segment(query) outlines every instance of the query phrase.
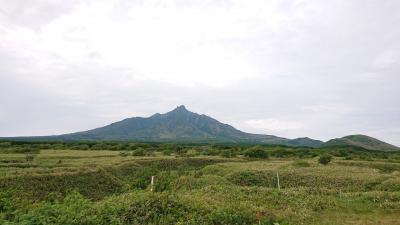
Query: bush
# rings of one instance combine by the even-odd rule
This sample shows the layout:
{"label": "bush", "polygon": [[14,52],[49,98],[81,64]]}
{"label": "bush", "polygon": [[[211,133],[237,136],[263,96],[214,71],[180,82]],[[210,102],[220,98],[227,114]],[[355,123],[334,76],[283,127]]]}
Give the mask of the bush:
{"label": "bush", "polygon": [[245,151],[244,155],[249,158],[262,158],[264,159],[269,158],[268,152],[264,150],[260,147],[258,146],[254,146],[256,147],[249,148],[249,149]]}
{"label": "bush", "polygon": [[123,157],[129,156],[129,153],[125,152],[120,152],[119,155]]}
{"label": "bush", "polygon": [[332,160],[332,156],[328,154],[323,154],[325,155],[320,156],[319,161],[320,164],[326,165]]}
{"label": "bush", "polygon": [[138,148],[134,151],[133,151],[132,155],[135,156],[145,156],[145,152],[143,148]]}
{"label": "bush", "polygon": [[309,163],[306,161],[300,160],[296,160],[298,161],[293,162],[293,166],[300,167],[310,167],[310,163]]}
{"label": "bush", "polygon": [[201,215],[203,210],[204,209],[200,209],[198,205],[193,205],[186,203],[182,201],[176,196],[165,194],[149,194],[145,195],[142,195],[137,198],[125,212],[122,216],[123,224],[160,224],[164,225],[169,224],[207,224],[204,220],[200,221],[204,215]]}
{"label": "bush", "polygon": [[27,154],[26,153],[25,158],[27,162],[32,162],[34,160],[35,156],[32,154]]}
{"label": "bush", "polygon": [[289,150],[283,149],[278,148],[278,149],[273,151],[272,154],[272,156],[280,158],[287,158],[295,156],[295,153],[294,152]]}
{"label": "bush", "polygon": [[236,157],[237,155],[237,153],[232,150],[223,150],[220,155],[223,157],[228,158]]}
{"label": "bush", "polygon": [[0,190],[5,191],[13,191],[15,196],[24,197],[39,201],[45,199],[49,192],[53,192],[63,196],[71,190],[76,190],[86,197],[94,200],[98,200],[115,193],[121,193],[124,189],[124,185],[121,181],[117,179],[111,174],[101,169],[102,170],[85,172],[58,174],[46,174],[34,176],[29,175],[4,178],[0,178]]}
{"label": "bush", "polygon": [[400,191],[400,178],[393,178],[384,181],[379,185],[377,187],[378,190],[387,191]]}
{"label": "bush", "polygon": [[86,212],[91,206],[91,201],[85,198],[77,192],[72,192],[64,198],[63,202],[55,201],[54,203],[50,202],[43,202],[39,204],[35,207],[30,208],[28,212],[18,216],[15,218],[16,224],[66,224],[70,225],[87,224],[99,224],[99,220],[98,222],[95,215],[90,215]]}
{"label": "bush", "polygon": [[165,171],[158,173],[155,177],[155,181],[154,188],[156,192],[160,192],[170,190],[173,183],[179,176],[175,173],[170,171]]}
{"label": "bush", "polygon": [[218,208],[215,210],[213,210],[209,216],[212,222],[211,224],[228,224],[232,225],[247,224],[254,224],[255,220],[255,216],[252,212],[248,212],[248,209],[235,209],[234,207],[230,206],[226,206],[222,208]]}
{"label": "bush", "polygon": [[11,147],[11,143],[9,142],[0,142],[0,148],[3,149],[10,148]]}
{"label": "bush", "polygon": [[236,185],[243,186],[259,186],[270,187],[274,187],[276,182],[275,179],[275,175],[273,172],[267,171],[269,172],[244,171],[240,171],[231,174],[227,176],[227,180]]}

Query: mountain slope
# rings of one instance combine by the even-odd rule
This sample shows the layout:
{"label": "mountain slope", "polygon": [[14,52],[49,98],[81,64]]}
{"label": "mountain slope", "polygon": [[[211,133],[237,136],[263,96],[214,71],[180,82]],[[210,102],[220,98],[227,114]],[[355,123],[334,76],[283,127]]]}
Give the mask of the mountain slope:
{"label": "mountain slope", "polygon": [[297,146],[319,146],[322,142],[307,138],[299,139],[288,139],[271,135],[252,134],[240,131],[229,125],[220,122],[208,116],[195,113],[188,111],[184,106],[180,106],[173,110],[164,114],[157,113],[152,116],[147,118],[139,117],[135,117],[122,120],[103,127],[87,131],[55,136],[52,136],[51,139],[66,140],[123,140],[146,141],[185,141],[228,142],[246,142],[270,144],[277,144]]}
{"label": "mountain slope", "polygon": [[317,140],[312,139],[307,137],[302,137],[304,138],[299,138],[288,140],[285,144],[292,146],[302,146],[317,147],[322,146],[324,142]]}
{"label": "mountain slope", "polygon": [[152,141],[186,141],[201,141],[205,140],[228,141],[261,141],[267,143],[283,143],[288,139],[267,135],[250,134],[238,130],[228,124],[224,124],[212,118],[205,115],[201,115],[188,111],[184,106],[180,106],[170,112],[163,114],[158,113],[148,118],[138,117],[129,118],[103,127],[87,131],[63,135],[58,136],[58,138],[69,140],[129,140]]}
{"label": "mountain slope", "polygon": [[350,135],[340,138],[338,138],[330,140],[323,145],[324,146],[345,146],[347,145],[352,146],[356,146],[364,148],[369,150],[384,151],[396,151],[400,150],[400,148],[371,137],[364,135]]}
{"label": "mountain slope", "polygon": [[210,117],[203,114],[202,115],[188,111],[184,106],[180,106],[169,112],[162,114],[157,113],[147,118],[141,117],[135,117],[122,120],[103,127],[81,132],[61,135],[26,137],[14,137],[0,138],[2,140],[39,141],[94,141],[98,140],[115,141],[133,141],[156,142],[179,142],[240,143],[271,144],[293,146],[319,147],[324,146],[356,146],[371,150],[384,151],[398,151],[400,148],[381,141],[374,138],[363,135],[352,135],[341,138],[333,139],[325,143],[305,137],[293,139],[284,138],[271,135],[255,134],[248,133],[238,130],[231,126],[220,122]]}

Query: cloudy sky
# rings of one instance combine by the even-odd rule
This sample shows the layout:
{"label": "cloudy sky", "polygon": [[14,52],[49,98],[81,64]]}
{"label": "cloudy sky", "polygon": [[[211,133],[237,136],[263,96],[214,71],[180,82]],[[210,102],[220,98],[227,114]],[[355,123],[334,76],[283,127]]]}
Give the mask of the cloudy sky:
{"label": "cloudy sky", "polygon": [[70,0],[0,0],[0,136],[39,135],[58,134],[95,128],[127,117],[149,116],[157,112],[166,112],[183,103],[191,111],[206,114],[244,131],[277,135],[291,138],[307,136],[323,140],[361,132],[400,146],[400,1],[396,0],[152,0],[86,0],[82,1]]}

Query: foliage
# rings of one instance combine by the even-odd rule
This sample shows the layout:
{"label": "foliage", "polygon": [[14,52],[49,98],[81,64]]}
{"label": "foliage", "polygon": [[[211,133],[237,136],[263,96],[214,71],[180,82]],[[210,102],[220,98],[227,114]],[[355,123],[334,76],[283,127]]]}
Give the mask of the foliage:
{"label": "foliage", "polygon": [[325,154],[320,156],[318,161],[319,161],[320,164],[326,165],[332,160],[332,156],[328,154]]}
{"label": "foliage", "polygon": [[[0,144],[0,224],[257,224],[256,216],[258,210],[267,211],[266,215],[261,224],[351,224],[367,224],[372,222],[378,224],[396,224],[400,207],[400,158],[397,152],[376,152],[350,147],[334,147],[312,148],[264,145],[172,143],[168,144],[156,143],[112,142],[65,142],[43,143],[11,142]],[[314,157],[326,154],[335,156],[335,163],[329,166],[317,166]],[[249,160],[248,152],[261,150],[270,156],[270,160]],[[38,154],[33,163],[26,162],[25,154]],[[154,192],[149,192],[150,176],[155,176]],[[281,189],[278,191],[276,173],[278,169]],[[20,149],[28,149],[29,153],[21,153]]]}
{"label": "foliage", "polygon": [[190,224],[197,224],[204,221],[201,217],[205,217],[201,214],[202,208],[200,205],[192,206],[182,201],[178,197],[166,194],[152,194],[150,195],[143,195],[141,196],[133,202],[123,215],[123,220],[124,224],[177,224],[181,223]]}
{"label": "foliage", "polygon": [[25,160],[28,162],[32,162],[34,160],[35,156],[32,154],[29,153],[25,155]]}
{"label": "foliage", "polygon": [[125,152],[120,152],[119,155],[123,157],[129,156],[129,153]]}
{"label": "foliage", "polygon": [[258,158],[265,159],[269,157],[269,156],[268,152],[263,149],[263,148],[259,146],[255,146],[255,147],[250,148],[246,150],[244,154],[246,157],[253,158]]}
{"label": "foliage", "polygon": [[293,165],[296,167],[309,167],[311,166],[309,162],[302,160],[297,160],[293,162]]}
{"label": "foliage", "polygon": [[25,213],[17,216],[14,220],[16,224],[36,224],[38,225],[53,224],[78,225],[83,224],[91,224],[95,225],[100,223],[96,220],[96,215],[91,215],[87,212],[91,206],[91,202],[85,198],[77,192],[72,192],[65,197],[61,202],[57,200],[53,202],[43,202],[34,207],[27,209],[29,210]]}
{"label": "foliage", "polygon": [[82,194],[92,199],[100,199],[108,195],[121,192],[124,188],[124,184],[120,181],[102,169],[97,171],[89,172],[82,172],[70,174],[51,174],[31,176],[21,176],[5,178],[0,178],[0,190],[9,190],[20,196],[24,196],[36,200],[44,200],[48,194],[52,192],[64,195],[71,190],[77,190]]}
{"label": "foliage", "polygon": [[230,174],[226,179],[236,185],[245,186],[258,186],[273,187],[276,183],[274,174],[271,172],[264,172],[244,171],[241,171]]}
{"label": "foliage", "polygon": [[134,151],[133,151],[132,155],[135,156],[145,156],[145,150],[142,148],[140,147],[138,148]]}

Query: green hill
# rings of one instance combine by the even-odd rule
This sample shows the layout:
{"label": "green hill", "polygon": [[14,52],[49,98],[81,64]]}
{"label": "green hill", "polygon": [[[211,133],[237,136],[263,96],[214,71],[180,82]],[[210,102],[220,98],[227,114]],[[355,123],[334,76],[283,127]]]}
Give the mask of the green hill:
{"label": "green hill", "polygon": [[356,146],[361,147],[365,149],[371,150],[382,151],[399,151],[400,149],[399,147],[392,145],[371,137],[364,135],[350,135],[340,138],[338,138],[330,140],[324,144],[322,145],[325,146]]}

